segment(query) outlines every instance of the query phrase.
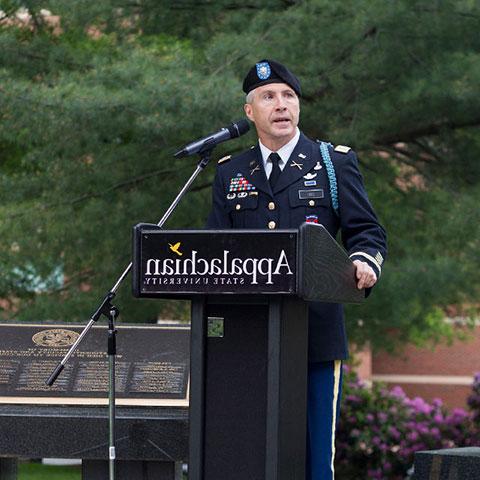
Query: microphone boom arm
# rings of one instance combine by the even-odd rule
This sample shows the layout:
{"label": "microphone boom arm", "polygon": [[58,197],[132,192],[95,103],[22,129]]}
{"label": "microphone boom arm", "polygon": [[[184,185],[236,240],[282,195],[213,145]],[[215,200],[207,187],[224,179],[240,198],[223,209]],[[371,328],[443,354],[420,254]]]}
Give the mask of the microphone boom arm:
{"label": "microphone boom arm", "polygon": [[[134,263],[130,262],[111,289],[106,294],[87,324],[75,342],[55,368],[45,383],[51,387],[65,367],[68,361],[85,337],[93,325],[98,321],[102,314],[109,318],[112,310],[115,307],[110,303],[116,295],[118,289],[132,268]],[[215,142],[209,144],[207,140],[206,144],[199,153],[201,157],[194,172],[192,174],[157,224],[160,228],[165,224],[193,183],[199,174],[208,164],[211,158],[212,151],[215,146]]]}

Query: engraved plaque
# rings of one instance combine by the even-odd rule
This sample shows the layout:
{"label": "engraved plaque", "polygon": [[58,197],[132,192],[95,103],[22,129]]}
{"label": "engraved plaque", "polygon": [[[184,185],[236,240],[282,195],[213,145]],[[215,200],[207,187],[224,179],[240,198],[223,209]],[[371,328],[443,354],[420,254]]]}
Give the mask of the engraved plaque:
{"label": "engraved plaque", "polygon": [[[71,404],[106,404],[108,400],[108,381],[107,326],[94,325],[70,360],[52,387],[46,386],[45,381],[81,333],[83,326],[73,325],[15,324],[0,324],[0,403]],[[117,325],[116,388],[116,405],[188,406],[189,366],[189,326],[162,326],[154,325]]]}

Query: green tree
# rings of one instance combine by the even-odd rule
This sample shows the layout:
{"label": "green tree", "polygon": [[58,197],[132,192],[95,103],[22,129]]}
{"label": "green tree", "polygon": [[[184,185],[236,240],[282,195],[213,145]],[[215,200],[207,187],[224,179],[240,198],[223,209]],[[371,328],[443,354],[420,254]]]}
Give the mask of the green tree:
{"label": "green tree", "polygon": [[[303,85],[301,126],[308,136],[350,145],[358,151],[370,196],[389,234],[390,255],[379,286],[365,306],[348,308],[350,331],[358,342],[369,340],[383,348],[395,345],[385,341],[385,332],[398,331],[398,340],[419,340],[450,334],[442,319],[447,306],[474,306],[478,294],[480,167],[479,99],[474,85],[480,84],[480,39],[477,33],[480,7],[476,1],[396,1],[365,0],[330,2],[325,0],[241,2],[86,1],[21,2],[33,16],[28,28],[15,20],[18,2],[0,2],[5,18],[0,29],[0,215],[2,270],[0,282],[0,297],[11,301],[3,316],[16,318],[84,320],[127,264],[130,256],[130,226],[140,221],[156,222],[194,167],[194,159],[174,160],[171,155],[180,145],[242,115],[241,78],[252,63],[266,57],[287,63],[299,76]],[[166,227],[202,227],[208,211],[213,164],[199,179]],[[132,299],[128,280],[118,294],[123,320],[153,320],[161,310],[174,308],[171,303]],[[217,156],[244,148],[255,139],[253,134],[217,149]],[[61,34],[45,19],[41,7],[60,17]]]}

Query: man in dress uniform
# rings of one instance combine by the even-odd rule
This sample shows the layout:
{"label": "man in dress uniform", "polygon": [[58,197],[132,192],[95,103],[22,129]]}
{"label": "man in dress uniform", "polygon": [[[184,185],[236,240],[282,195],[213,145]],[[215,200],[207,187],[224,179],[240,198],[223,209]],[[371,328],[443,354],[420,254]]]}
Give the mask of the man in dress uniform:
{"label": "man in dress uniform", "polygon": [[[340,229],[343,244],[356,267],[357,288],[369,291],[378,280],[386,253],[386,236],[367,197],[355,154],[349,147],[320,144],[309,139],[298,129],[301,89],[299,80],[283,65],[272,60],[262,60],[250,69],[242,85],[246,96],[245,114],[255,125],[259,140],[257,145],[233,158],[227,157],[219,161],[213,188],[213,206],[207,222],[208,228],[288,229],[297,228],[304,222],[321,223],[334,238]],[[309,344],[307,452],[307,480],[329,480],[334,478],[334,450],[335,428],[338,417],[341,387],[341,364],[348,354],[343,309],[340,304],[311,302],[309,306]]]}

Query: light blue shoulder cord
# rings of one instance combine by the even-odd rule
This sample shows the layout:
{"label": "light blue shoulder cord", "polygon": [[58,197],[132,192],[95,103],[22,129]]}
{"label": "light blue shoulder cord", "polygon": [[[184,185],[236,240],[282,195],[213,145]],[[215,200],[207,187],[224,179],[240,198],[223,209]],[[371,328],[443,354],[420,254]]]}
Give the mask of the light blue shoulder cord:
{"label": "light blue shoulder cord", "polygon": [[332,144],[320,141],[320,151],[323,161],[325,165],[329,182],[331,200],[333,209],[338,217],[339,216],[338,189],[337,184],[337,180],[334,166],[329,153],[328,146],[332,146]]}

